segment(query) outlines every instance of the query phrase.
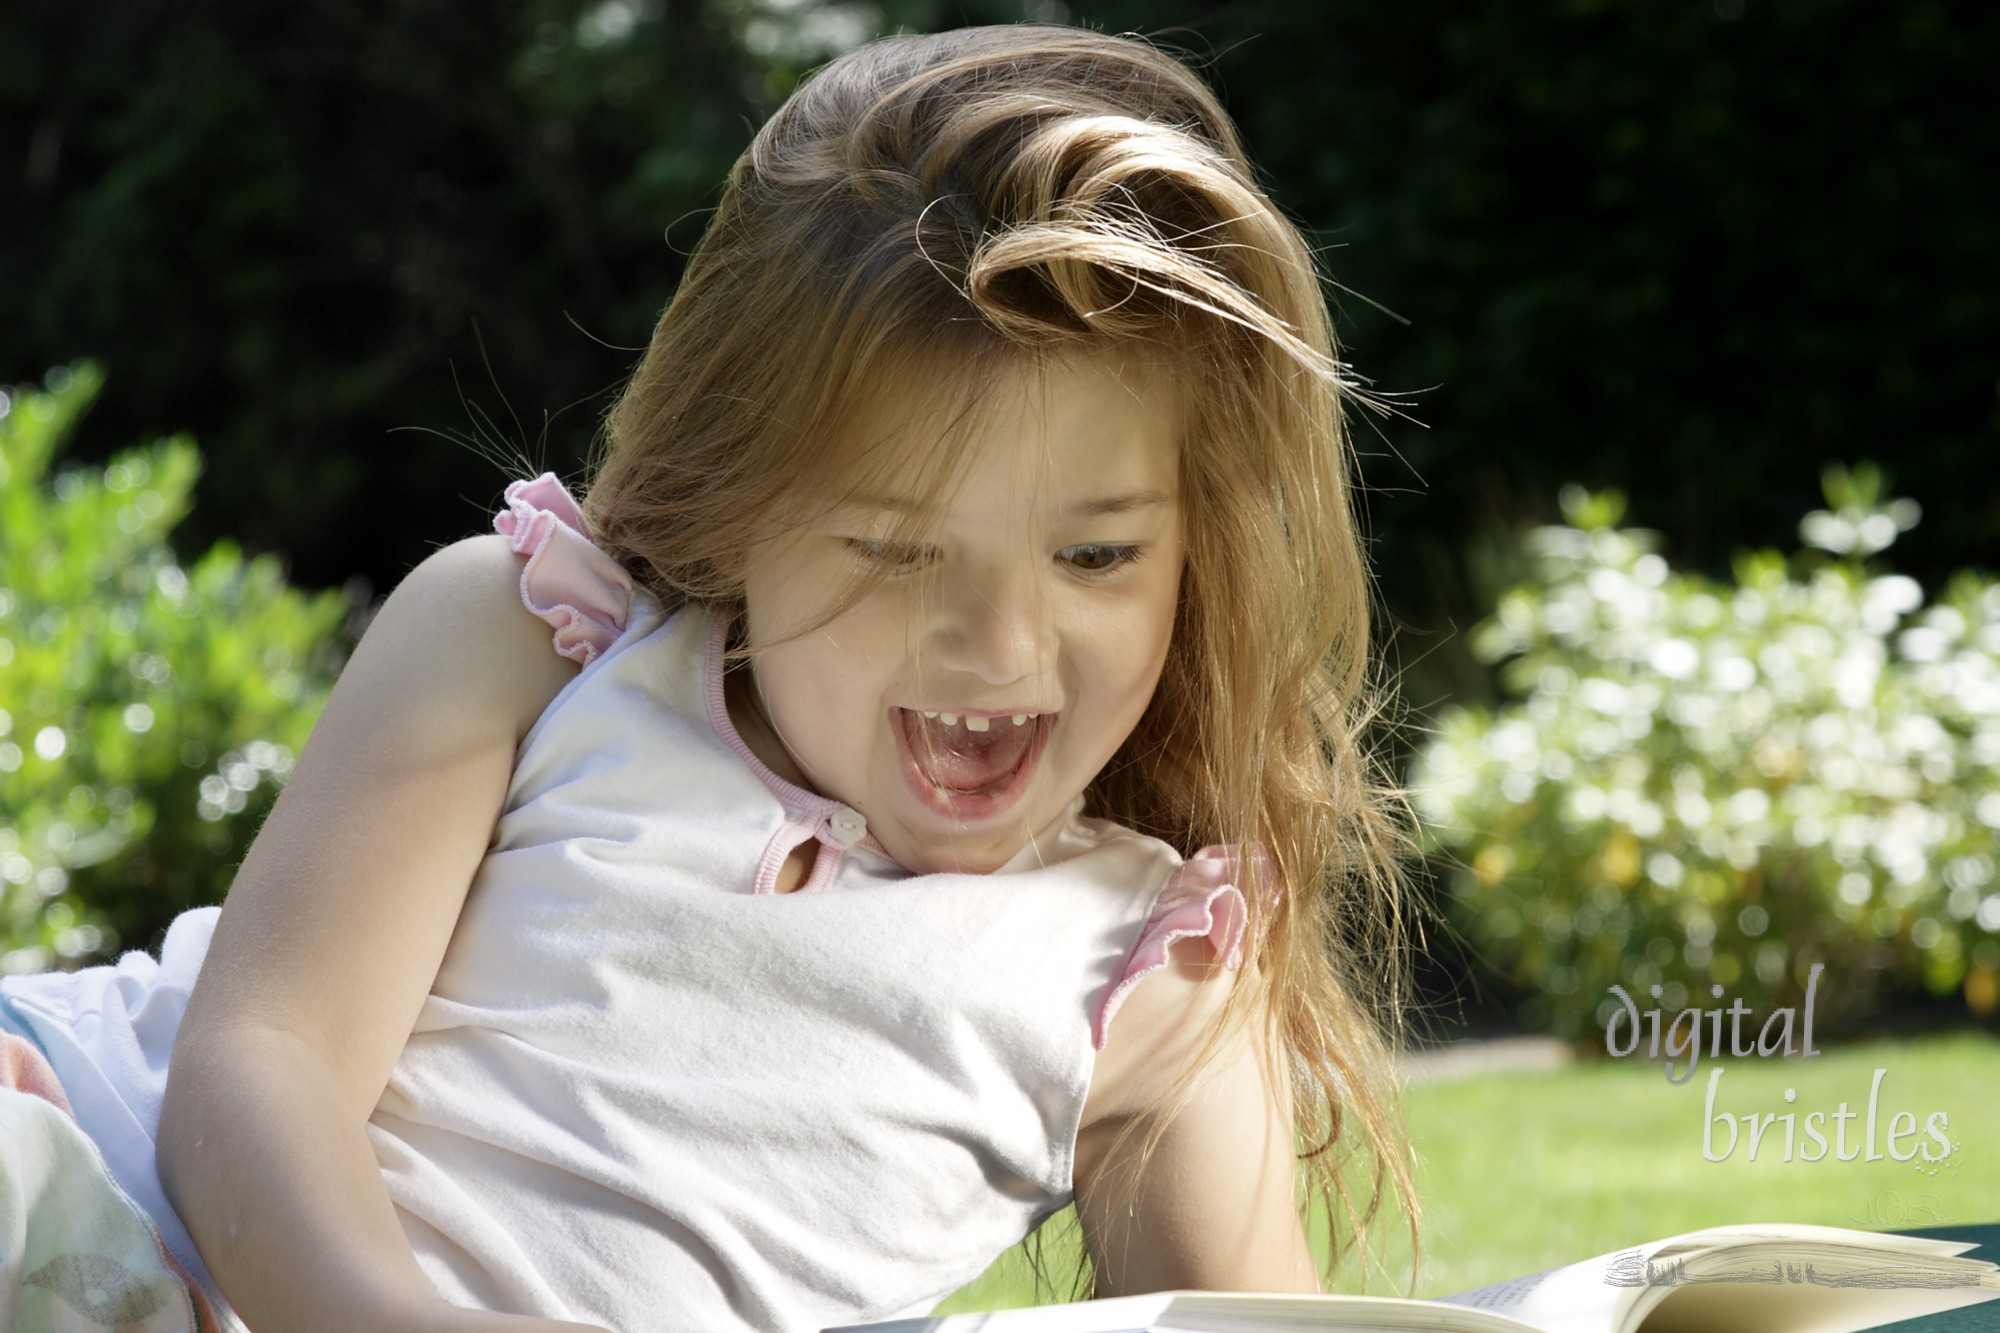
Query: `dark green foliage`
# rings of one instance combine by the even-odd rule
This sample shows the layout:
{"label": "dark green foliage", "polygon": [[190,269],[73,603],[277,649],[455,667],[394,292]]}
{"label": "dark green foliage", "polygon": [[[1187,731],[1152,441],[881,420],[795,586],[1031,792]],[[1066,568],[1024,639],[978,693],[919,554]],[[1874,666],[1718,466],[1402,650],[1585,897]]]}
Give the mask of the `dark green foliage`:
{"label": "dark green foliage", "polygon": [[258,550],[286,550],[301,581],[324,586],[360,573],[385,586],[442,539],[477,527],[503,479],[487,459],[424,432],[478,433],[489,453],[540,452],[543,414],[583,400],[564,420],[547,461],[571,467],[588,439],[601,391],[617,381],[672,290],[680,260],[662,237],[672,223],[682,249],[769,94],[737,51],[727,18],[677,9],[593,47],[578,34],[583,5],[535,0],[467,10],[434,0],[356,5],[104,5],[84,23],[73,9],[7,6],[0,17],[0,149],[27,187],[0,217],[0,285],[10,293],[9,319],[0,324],[0,366],[32,370],[83,353],[107,365],[121,387],[79,440],[79,456],[101,459],[131,438],[185,428],[199,434],[212,462],[182,541],[198,550],[225,533]]}

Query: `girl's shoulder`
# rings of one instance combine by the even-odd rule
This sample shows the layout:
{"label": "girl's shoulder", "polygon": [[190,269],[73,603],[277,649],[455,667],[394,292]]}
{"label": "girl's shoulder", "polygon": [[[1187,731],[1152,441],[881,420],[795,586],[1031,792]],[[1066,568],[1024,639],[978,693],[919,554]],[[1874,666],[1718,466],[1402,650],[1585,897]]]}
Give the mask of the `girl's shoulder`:
{"label": "girl's shoulder", "polygon": [[455,703],[477,701],[481,708],[513,717],[516,739],[525,734],[552,698],[578,673],[575,663],[549,651],[548,626],[522,604],[521,561],[502,537],[489,534],[464,538],[434,551],[405,576],[374,615],[347,671],[361,677],[362,659],[383,664],[384,675],[410,693],[434,693]]}
{"label": "girl's shoulder", "polygon": [[631,578],[619,564],[594,544],[581,511],[552,473],[509,484],[492,533],[461,539],[434,551],[404,577],[375,617],[356,655],[396,662],[395,674],[413,689],[432,688],[514,719],[517,741],[533,726],[553,698],[623,633],[635,595]]}

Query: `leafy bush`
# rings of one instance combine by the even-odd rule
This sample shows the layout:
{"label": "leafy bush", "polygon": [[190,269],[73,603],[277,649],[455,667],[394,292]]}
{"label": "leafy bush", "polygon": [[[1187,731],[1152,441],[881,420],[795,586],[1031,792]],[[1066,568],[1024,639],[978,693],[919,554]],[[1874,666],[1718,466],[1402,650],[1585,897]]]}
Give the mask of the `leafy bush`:
{"label": "leafy bush", "polygon": [[2000,827],[2000,582],[1963,572],[1931,606],[1914,580],[1872,568],[1876,556],[1918,520],[1913,502],[1881,500],[1879,473],[1865,466],[1824,476],[1828,506],[1800,524],[1808,549],[1789,559],[1767,550],[1738,558],[1734,586],[1668,569],[1652,532],[1618,528],[1622,496],[1565,491],[1566,526],[1541,527],[1528,538],[1536,576],[1505,595],[1473,643],[1519,701],[1496,710],[1451,708],[1414,764],[1413,785],[1434,845],[1454,854],[1448,913],[1480,950],[1529,994],[1522,1017],[1572,1037],[1604,1022],[1614,982],[1648,1008],[1647,989],[1660,984],[1666,1009],[1710,1005],[1713,984],[1760,1010],[1799,1002],[1812,964],[1826,965],[1816,994],[1822,1028],[1857,1018],[1888,991],[1960,992],[1975,1014],[1993,1013],[2000,996],[2000,889],[1995,882],[1995,830]]}
{"label": "leafy bush", "polygon": [[233,857],[247,843],[318,714],[338,666],[345,604],[339,593],[305,596],[288,588],[274,558],[246,559],[224,542],[184,569],[165,541],[185,512],[200,463],[194,444],[178,437],[119,454],[107,466],[49,474],[52,462],[99,389],[100,375],[87,365],[50,372],[44,392],[0,393],[0,805],[0,972],[31,971],[144,945],[176,912],[221,897]]}

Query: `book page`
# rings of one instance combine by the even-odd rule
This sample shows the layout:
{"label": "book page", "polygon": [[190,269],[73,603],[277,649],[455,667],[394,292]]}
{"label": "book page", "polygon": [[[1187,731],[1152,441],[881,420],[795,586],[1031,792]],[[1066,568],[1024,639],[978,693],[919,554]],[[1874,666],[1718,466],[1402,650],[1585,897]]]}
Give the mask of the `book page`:
{"label": "book page", "polygon": [[1644,1319],[1637,1333],[1852,1333],[1890,1323],[1959,1308],[2000,1297],[2000,1289],[1863,1289],[1817,1286],[1761,1286],[1732,1282],[1682,1288],[1668,1293]]}
{"label": "book page", "polygon": [[[1954,1260],[1974,1244],[1802,1225],[1750,1225],[1713,1228],[1650,1242],[1574,1264],[1443,1298],[1445,1302],[1505,1314],[1549,1333],[1839,1333],[1976,1303],[2000,1292],[1959,1285],[1978,1280],[1979,1267]],[[1821,1263],[1795,1262],[1796,1277],[1788,1280],[1780,1259],[1803,1261],[1817,1255]]]}
{"label": "book page", "polygon": [[1626,1310],[1638,1301],[1634,1289],[1611,1284],[1605,1279],[1615,1263],[1636,1251],[1623,1251],[1441,1298],[1444,1303],[1496,1313],[1525,1322],[1547,1333],[1616,1333]]}
{"label": "book page", "polygon": [[2000,1296],[2000,1285],[1980,1287],[1982,1276],[2000,1283],[1994,1264],[1956,1259],[1972,1244],[1808,1226],[1734,1226],[1671,1237],[1435,1301],[1413,1301],[1380,1297],[1171,1292],[1045,1307],[893,1321],[825,1333],[1073,1333],[1280,1333],[1338,1329],[1345,1333],[1684,1333],[1845,1333]]}
{"label": "book page", "polygon": [[1534,1327],[1497,1314],[1432,1302],[1380,1297],[1191,1292],[1170,1292],[1070,1304],[906,1320],[828,1330],[823,1333],[1328,1333],[1536,1333]]}

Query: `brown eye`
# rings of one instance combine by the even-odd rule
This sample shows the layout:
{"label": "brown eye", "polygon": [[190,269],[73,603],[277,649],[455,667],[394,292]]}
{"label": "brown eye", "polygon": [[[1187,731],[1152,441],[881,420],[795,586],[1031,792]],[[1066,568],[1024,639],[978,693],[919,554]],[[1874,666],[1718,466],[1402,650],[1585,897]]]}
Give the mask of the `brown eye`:
{"label": "brown eye", "polygon": [[1059,557],[1079,572],[1086,574],[1106,574],[1137,559],[1139,555],[1139,547],[1101,544],[1084,544],[1065,548],[1059,553]]}

